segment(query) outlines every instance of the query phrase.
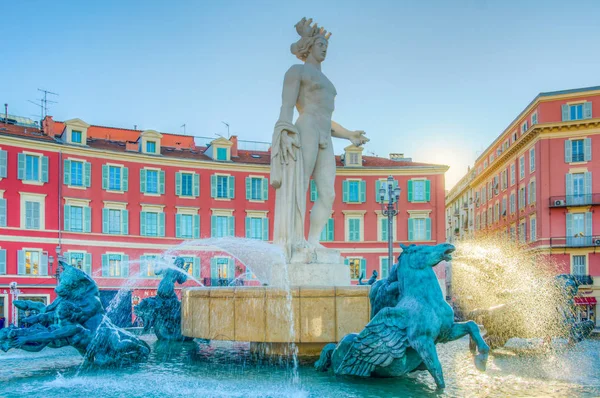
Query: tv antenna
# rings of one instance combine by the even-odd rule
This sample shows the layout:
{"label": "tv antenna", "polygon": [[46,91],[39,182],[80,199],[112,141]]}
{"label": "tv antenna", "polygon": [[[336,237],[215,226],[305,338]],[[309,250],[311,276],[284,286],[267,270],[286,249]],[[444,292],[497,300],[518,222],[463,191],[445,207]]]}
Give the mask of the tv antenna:
{"label": "tv antenna", "polygon": [[[35,105],[40,107],[40,120],[43,120],[44,118],[44,107],[43,103],[39,103],[29,100],[27,101]],[[36,114],[35,116],[37,116]]]}
{"label": "tv antenna", "polygon": [[48,90],[38,88],[37,90],[44,93],[43,99],[39,99],[43,105],[43,115],[42,120],[48,113],[48,103],[52,103],[55,104],[59,102],[46,99],[48,98],[48,94],[57,96],[60,94],[52,92]]}
{"label": "tv antenna", "polygon": [[230,125],[227,123],[222,121],[223,124],[227,127],[228,135],[228,139],[230,139],[230,135],[229,130],[230,132]]}
{"label": "tv antenna", "polygon": [[179,127],[182,127],[183,129],[183,134],[186,135],[186,125],[184,122],[184,124]]}

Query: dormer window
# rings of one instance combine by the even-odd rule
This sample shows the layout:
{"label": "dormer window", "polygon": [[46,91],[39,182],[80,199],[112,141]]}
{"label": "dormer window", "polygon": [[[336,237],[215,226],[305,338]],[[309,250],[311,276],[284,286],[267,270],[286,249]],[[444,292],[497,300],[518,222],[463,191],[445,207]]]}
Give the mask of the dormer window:
{"label": "dormer window", "polygon": [[82,133],[81,131],[73,130],[71,133],[71,142],[81,144],[82,140]]}
{"label": "dormer window", "polygon": [[159,155],[161,152],[161,141],[162,135],[156,131],[150,130],[144,130],[140,135],[139,140],[138,138],[139,151],[143,153],[155,155]]}
{"label": "dormer window", "polygon": [[154,141],[147,141],[146,144],[146,152],[149,153],[156,153],[156,142]]}
{"label": "dormer window", "polygon": [[216,161],[231,161],[231,153],[233,142],[223,137],[220,137],[212,141],[204,153],[211,158]]}
{"label": "dormer window", "polygon": [[227,159],[227,148],[216,148],[217,156],[216,155],[216,160],[222,161],[226,161]]}
{"label": "dormer window", "polygon": [[362,155],[363,147],[358,147],[351,145],[343,149],[345,150],[344,159],[344,165],[347,167],[362,167]]}

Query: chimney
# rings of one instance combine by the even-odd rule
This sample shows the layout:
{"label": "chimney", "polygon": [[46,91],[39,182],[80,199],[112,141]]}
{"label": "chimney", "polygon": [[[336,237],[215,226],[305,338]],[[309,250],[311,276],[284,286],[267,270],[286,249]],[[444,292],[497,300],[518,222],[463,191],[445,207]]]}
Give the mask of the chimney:
{"label": "chimney", "polygon": [[4,104],[5,110],[5,119],[4,121],[6,125],[8,122],[8,103],[6,103]]}
{"label": "chimney", "polygon": [[138,152],[138,142],[126,141],[126,151],[137,152]]}
{"label": "chimney", "polygon": [[389,158],[393,161],[399,161],[410,162],[413,160],[410,158],[405,158],[403,153],[390,153]]}
{"label": "chimney", "polygon": [[47,135],[52,136],[54,133],[54,129],[55,121],[54,121],[52,116],[47,116],[43,119],[42,124],[42,132],[46,134]]}
{"label": "chimney", "polygon": [[231,157],[238,157],[238,138],[236,135],[232,135],[229,140],[234,144],[231,147]]}

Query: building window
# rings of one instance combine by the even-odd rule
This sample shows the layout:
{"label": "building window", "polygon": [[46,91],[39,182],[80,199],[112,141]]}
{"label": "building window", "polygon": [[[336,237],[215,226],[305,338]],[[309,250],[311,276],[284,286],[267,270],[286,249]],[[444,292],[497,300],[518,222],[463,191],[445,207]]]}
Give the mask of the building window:
{"label": "building window", "polygon": [[155,170],[147,170],[146,173],[146,193],[154,193],[154,194],[158,193],[158,172]]}
{"label": "building window", "polygon": [[39,181],[39,156],[31,155],[26,155],[25,158],[26,162],[25,171],[25,180],[32,181]]}
{"label": "building window", "polygon": [[591,142],[591,138],[584,138],[586,139],[565,140],[565,162],[569,163],[574,162],[581,162],[588,161],[592,160]]}
{"label": "building window", "polygon": [[592,102],[583,102],[585,103],[573,104],[572,105],[566,104],[562,105],[562,121],[572,121],[579,120],[588,119],[592,118]]}
{"label": "building window", "polygon": [[235,278],[235,264],[233,259],[225,257],[213,257],[211,260],[211,286],[228,286]]}
{"label": "building window", "polygon": [[154,141],[146,141],[146,152],[149,153],[156,153],[156,142]]}
{"label": "building window", "polygon": [[40,220],[41,214],[40,210],[41,206],[39,202],[25,201],[25,229],[38,230],[40,229]]}
{"label": "building window", "polygon": [[147,194],[164,194],[165,178],[165,172],[161,170],[141,169],[140,172],[140,192]]}
{"label": "building window", "polygon": [[103,254],[102,257],[102,277],[129,277],[129,257],[125,255],[117,254]]}
{"label": "building window", "polygon": [[160,256],[156,255],[141,255],[140,258],[140,277],[145,278],[155,278],[160,276],[156,274],[157,267],[160,263]]}
{"label": "building window", "polygon": [[515,184],[516,180],[515,179],[515,165],[514,163],[510,165],[510,184],[511,186]]}
{"label": "building window", "polygon": [[523,179],[525,176],[525,160],[524,156],[521,156],[519,159],[519,167],[520,179]]}
{"label": "building window", "polygon": [[24,270],[23,275],[40,275],[40,267],[41,253],[38,251],[32,251],[27,250],[23,251],[25,260],[24,266]]}
{"label": "building window", "polygon": [[83,162],[76,161],[72,161],[70,162],[71,170],[70,176],[71,178],[70,185],[77,186],[83,186]]}
{"label": "building window", "polygon": [[484,170],[486,167],[487,169],[488,164],[488,160],[486,159],[485,158],[483,165]]}
{"label": "building window", "polygon": [[530,204],[532,204],[536,203],[536,189],[535,180],[531,180],[529,184],[528,199],[528,203]]}
{"label": "building window", "polygon": [[158,213],[148,212],[145,213],[146,219],[146,231],[145,235],[148,236],[158,236]]}
{"label": "building window", "polygon": [[526,203],[525,200],[525,187],[521,187],[519,190],[518,206],[520,210],[521,209],[524,208]]}
{"label": "building window", "polygon": [[[375,184],[375,192],[376,202],[381,203],[380,190],[382,188],[384,188],[385,192],[383,200],[384,203],[388,203],[389,199],[389,192],[387,180],[378,180]],[[393,180],[392,187],[392,193],[394,189],[398,187],[398,182],[397,180]],[[392,198],[393,201],[395,201],[395,198]]]}
{"label": "building window", "polygon": [[430,180],[408,180],[408,202],[419,202],[430,201]]}
{"label": "building window", "polygon": [[348,203],[364,203],[366,200],[366,182],[361,180],[344,180],[342,184],[343,192],[343,202]]}
{"label": "building window", "polygon": [[427,241],[431,240],[431,218],[408,218],[408,241]]}
{"label": "building window", "polygon": [[501,173],[501,178],[502,190],[506,190],[508,186],[507,174],[507,170],[503,170]]}
{"label": "building window", "polygon": [[535,112],[531,115],[531,124],[532,126],[538,123],[538,116],[537,111]]}
{"label": "building window", "polygon": [[195,197],[199,196],[199,175],[195,173],[191,173],[177,172],[176,175],[175,192],[177,196],[191,197]]}
{"label": "building window", "polygon": [[111,234],[120,234],[121,232],[121,227],[122,223],[121,216],[122,210],[111,209],[107,209],[108,211],[108,233]]}
{"label": "building window", "polygon": [[268,200],[268,179],[261,177],[246,177],[246,200]]}
{"label": "building window", "polygon": [[530,241],[532,242],[536,241],[537,237],[536,224],[536,218],[531,218],[530,221]]}
{"label": "building window", "polygon": [[521,129],[521,133],[525,133],[528,129],[528,122],[526,121],[522,124]]}
{"label": "building window", "polygon": [[592,246],[592,212],[587,212],[585,213],[567,213],[566,218],[566,235],[567,237],[566,242],[567,246]]}
{"label": "building window", "polygon": [[268,240],[268,218],[264,217],[246,217],[245,224],[246,222],[246,238],[253,239],[264,240]]}
{"label": "building window", "polygon": [[68,230],[74,232],[83,232],[83,208],[78,206],[67,206],[69,210],[69,214],[67,215],[70,219],[70,225]]}
{"label": "building window", "polygon": [[505,217],[507,214],[507,199],[508,198],[504,197],[502,199],[502,204],[501,213],[502,217]]}
{"label": "building window", "polygon": [[83,271],[88,275],[92,275],[91,260],[91,254],[82,252],[66,252],[65,256],[67,263],[74,267]]}
{"label": "building window", "polygon": [[514,192],[510,194],[510,213],[512,214],[516,211],[515,194]]}
{"label": "building window", "polygon": [[150,211],[142,211],[140,215],[141,229],[141,236],[149,236],[160,237],[164,236],[165,229],[164,224],[164,213],[160,212]]}
{"label": "building window", "polygon": [[81,144],[82,142],[82,132],[80,131],[72,130],[71,135],[71,142],[73,143],[77,143]]}
{"label": "building window", "polygon": [[572,270],[573,275],[583,276],[587,274],[586,260],[586,256],[584,255],[573,255],[572,257],[573,261]]}
{"label": "building window", "polygon": [[585,173],[572,173],[566,174],[566,199],[567,205],[583,205],[592,203],[592,183],[591,172],[587,172]]}
{"label": "building window", "polygon": [[231,237],[235,236],[234,223],[234,216],[216,215],[211,216],[211,237]]}
{"label": "building window", "polygon": [[529,152],[529,157],[530,173],[534,172],[535,168],[535,148],[531,148]]}
{"label": "building window", "polygon": [[216,160],[222,161],[226,161],[228,160],[227,155],[227,148],[216,148],[217,158]]}
{"label": "building window", "polygon": [[525,243],[527,241],[526,232],[526,222],[521,222],[519,225],[519,239],[521,243]]}
{"label": "building window", "polygon": [[235,181],[233,176],[219,175],[212,175],[211,178],[211,196],[214,198],[218,198],[233,199],[235,195],[234,185],[234,181]]}
{"label": "building window", "polygon": [[349,258],[345,260],[349,267],[350,271],[351,279],[356,280],[362,275],[364,277],[366,274],[366,260],[362,258]]}
{"label": "building window", "polygon": [[571,162],[583,162],[585,158],[584,155],[584,140],[580,139],[581,140],[571,140],[572,154]]}
{"label": "building window", "polygon": [[380,277],[381,279],[388,278],[390,269],[389,264],[389,258],[385,257],[381,257],[383,258],[380,258]]}
{"label": "building window", "polygon": [[48,182],[48,157],[40,155],[32,154],[18,153],[18,173],[17,175],[19,180],[33,182],[40,182],[44,183]]}
{"label": "building window", "polygon": [[334,241],[334,220],[333,218],[329,218],[322,231],[320,237],[320,241],[325,242],[329,242]]}
{"label": "building window", "polygon": [[109,166],[109,174],[108,189],[111,190],[121,190],[121,167]]}
{"label": "building window", "polygon": [[359,218],[349,218],[348,221],[348,241],[357,242],[361,241],[361,219]]}
{"label": "building window", "polygon": [[191,174],[183,173],[181,177],[181,195],[184,196],[192,196],[193,194],[193,175]]}
{"label": "building window", "polygon": [[200,216],[197,214],[185,214],[176,214],[176,238],[192,238],[196,239],[199,238],[200,222]]}

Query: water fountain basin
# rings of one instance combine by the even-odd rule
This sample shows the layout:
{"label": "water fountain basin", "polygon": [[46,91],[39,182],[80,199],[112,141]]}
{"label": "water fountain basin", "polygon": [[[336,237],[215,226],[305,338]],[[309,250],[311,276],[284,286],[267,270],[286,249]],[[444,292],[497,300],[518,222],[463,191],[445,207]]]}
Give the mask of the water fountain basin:
{"label": "water fountain basin", "polygon": [[184,336],[213,340],[240,341],[252,343],[252,348],[261,349],[267,347],[270,353],[287,352],[290,343],[296,343],[299,356],[318,356],[323,346],[328,343],[339,342],[347,333],[359,333],[370,320],[369,286],[300,286],[287,289],[276,287],[197,287],[184,289],[182,293],[182,332]]}

